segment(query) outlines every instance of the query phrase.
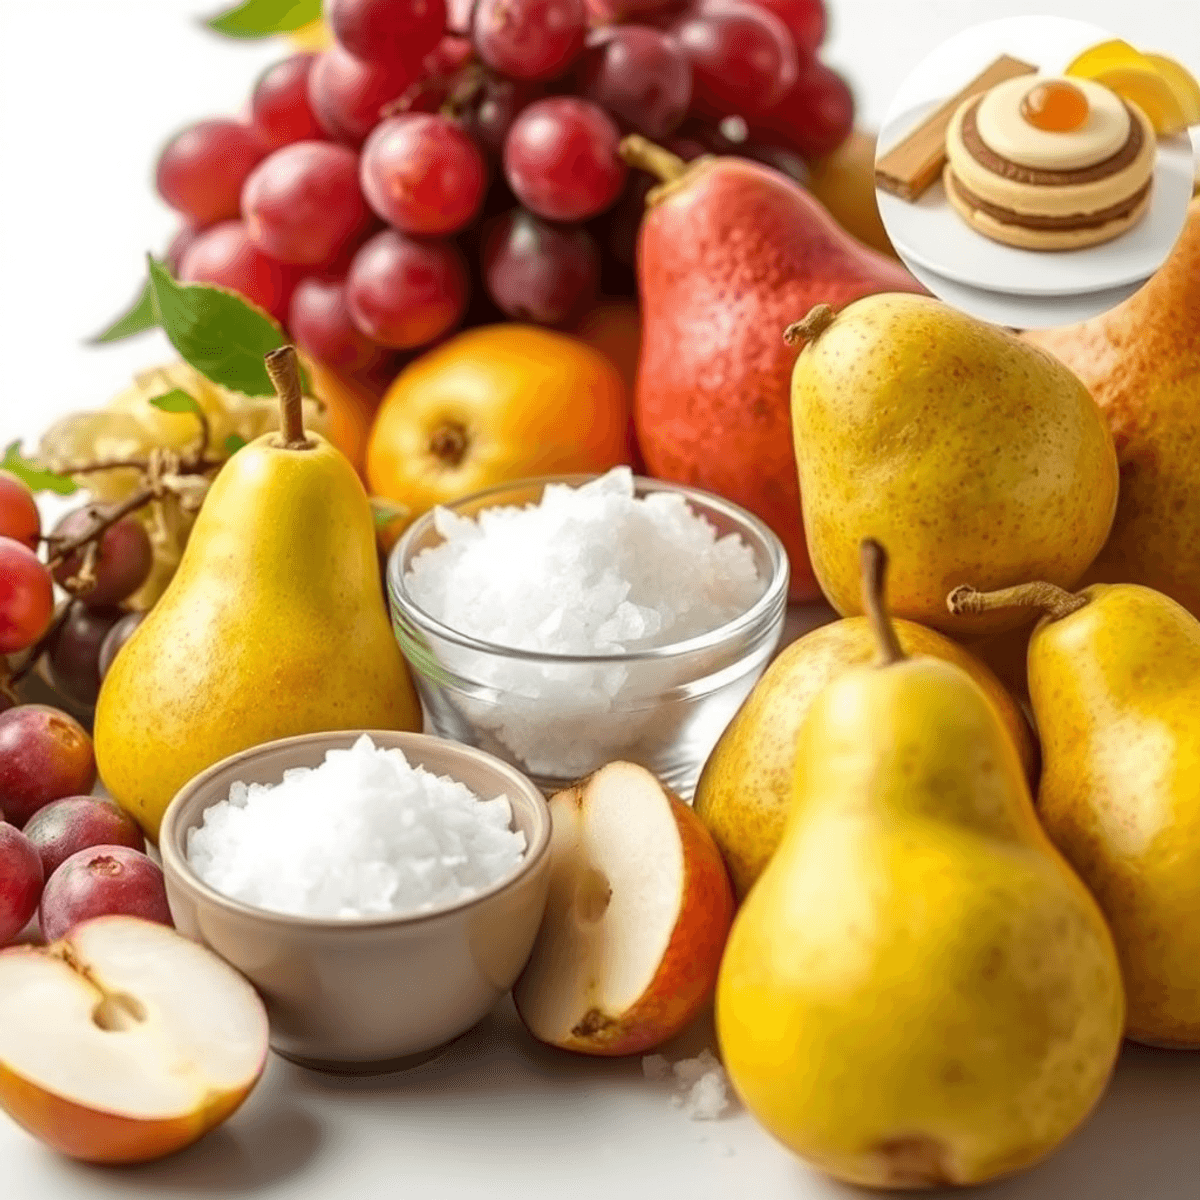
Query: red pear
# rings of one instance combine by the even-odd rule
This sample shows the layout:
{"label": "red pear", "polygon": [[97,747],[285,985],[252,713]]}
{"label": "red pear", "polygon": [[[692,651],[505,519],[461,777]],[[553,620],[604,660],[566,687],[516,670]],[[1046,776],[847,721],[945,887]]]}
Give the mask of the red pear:
{"label": "red pear", "polygon": [[802,601],[820,596],[806,553],[791,432],[789,382],[798,350],[783,343],[783,328],[820,302],[839,308],[869,293],[925,290],[899,263],[858,242],[802,187],[772,168],[738,157],[701,158],[688,163],[635,135],[621,143],[626,160],[663,180],[649,195],[638,241],[638,272],[644,334],[635,397],[635,416],[640,444],[651,475],[704,488],[736,502],[762,518],[784,542],[791,563],[791,598]]}

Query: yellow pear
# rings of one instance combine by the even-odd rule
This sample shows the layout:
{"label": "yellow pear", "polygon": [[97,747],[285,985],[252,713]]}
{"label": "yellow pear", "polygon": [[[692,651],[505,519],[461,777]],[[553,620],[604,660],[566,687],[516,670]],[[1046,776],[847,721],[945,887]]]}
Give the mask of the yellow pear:
{"label": "yellow pear", "polygon": [[[1074,326],[1026,333],[1025,339],[1053,353],[1077,374],[1089,388],[1113,430],[1121,473],[1120,494],[1111,534],[1086,578],[1090,581],[1137,583],[1162,591],[1200,617],[1200,199],[1191,201],[1184,231],[1166,262],[1147,284],[1126,301],[1102,315]],[[1045,577],[1043,573],[1029,572],[1025,578]]]}
{"label": "yellow pear", "polygon": [[1036,804],[1044,827],[1096,896],[1112,929],[1121,962],[1128,1002],[1128,1037],[1150,1044],[1200,1048],[1200,622],[1162,593],[1137,585],[1092,585],[1075,596],[1041,583],[980,596],[966,588],[955,591],[954,602],[961,605],[1028,604],[1045,612],[1030,641],[1028,664],[1031,699],[1043,745],[1044,767]]}
{"label": "yellow pear", "polygon": [[945,595],[966,578],[994,588],[1041,576],[1065,587],[1076,583],[1106,541],[1116,502],[1118,475],[1112,438],[1085,386],[1050,355],[1021,342],[1015,336],[926,296],[884,293],[857,300],[837,313],[820,304],[784,335],[805,343],[792,376],[792,419],[805,533],[816,580],[841,615],[860,614],[857,549],[864,536],[886,543],[897,560],[891,598],[895,614],[961,637],[979,638],[1022,623],[1020,609],[959,618],[946,612]]}
{"label": "yellow pear", "polygon": [[817,1168],[850,1184],[895,1188],[980,1183],[1029,1165],[1046,1155],[1083,1121],[1107,1085],[1124,1027],[1123,991],[1113,942],[1098,906],[1039,826],[1015,747],[982,689],[957,665],[933,658],[906,658],[882,606],[882,550],[866,543],[867,604],[881,651],[877,663],[846,670],[816,697],[799,729],[792,802],[783,840],[735,918],[719,974],[715,1018],[725,1065],[740,1097],[767,1130]]}
{"label": "yellow pear", "polygon": [[304,432],[294,351],[288,347],[267,357],[284,409],[283,433],[265,434],[234,453],[213,482],[169,587],[116,657],[102,684],[95,715],[94,744],[101,779],[112,795],[155,840],[164,811],[178,789],[199,772],[228,755],[272,739],[314,731],[345,729],[420,729],[421,712],[381,598],[373,518],[364,489],[348,460],[322,437]]}
{"label": "yellow pear", "polygon": [[[694,808],[721,849],[739,899],[743,899],[779,844],[790,805],[798,726],[823,686],[851,667],[873,661],[877,647],[868,619],[854,616],[819,627],[791,644],[775,659],[724,732],[705,765],[695,793]],[[1037,765],[1037,749],[1023,713],[990,669],[963,647],[940,633],[909,621],[895,620],[894,627],[904,653],[940,658],[962,667],[984,690],[1017,748],[1025,774],[1033,783]]]}

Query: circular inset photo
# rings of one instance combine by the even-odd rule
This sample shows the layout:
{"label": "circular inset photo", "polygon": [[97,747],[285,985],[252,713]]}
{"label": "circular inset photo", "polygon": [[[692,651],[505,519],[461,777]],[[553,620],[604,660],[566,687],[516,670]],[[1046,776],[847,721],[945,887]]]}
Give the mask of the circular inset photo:
{"label": "circular inset photo", "polygon": [[1052,16],[1029,16],[988,22],[960,33],[937,48],[909,75],[894,99],[878,140],[874,177],[880,214],[894,246],[912,272],[936,295],[964,311],[1001,325],[1035,328],[1074,322],[1103,313],[1135,292],[1166,259],[1183,228],[1197,169],[1188,127],[1200,125],[1200,87],[1188,66],[1159,53],[1140,49],[1096,25]]}

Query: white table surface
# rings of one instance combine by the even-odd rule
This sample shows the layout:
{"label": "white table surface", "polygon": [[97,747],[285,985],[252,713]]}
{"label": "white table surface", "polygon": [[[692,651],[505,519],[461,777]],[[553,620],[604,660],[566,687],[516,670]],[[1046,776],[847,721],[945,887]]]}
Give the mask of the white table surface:
{"label": "white table surface", "polygon": [[[506,1004],[439,1059],[405,1075],[363,1080],[323,1077],[273,1058],[262,1083],[228,1124],[173,1159],[135,1169],[107,1170],[75,1165],[43,1149],[0,1114],[0,1196],[7,1200],[81,1200],[85,1197],[270,1197],[329,1200],[515,1198],[841,1200],[870,1194],[823,1180],[778,1146],[743,1111],[715,1122],[692,1122],[670,1105],[665,1089],[642,1080],[639,1063],[582,1060],[534,1045]],[[81,345],[131,298],[142,278],[144,251],[162,249],[176,224],[148,183],[156,148],[171,130],[203,115],[238,109],[259,69],[282,55],[278,45],[224,42],[198,31],[193,19],[222,5],[185,0],[0,0],[0,445],[19,437],[31,442],[52,419],[75,408],[96,406],[125,384],[132,373],[170,355],[155,333],[100,350]],[[1200,1055],[1126,1048],[1111,1088],[1087,1125],[1046,1163],[1022,1176],[977,1192],[991,1200],[1193,1200],[1200,1196]],[[984,19],[1038,10],[1096,21],[1141,46],[1173,53],[1200,71],[1200,7],[1195,0],[946,0],[830,0],[833,20],[825,57],[850,75],[863,123],[878,127],[894,92],[913,65],[948,35]],[[710,1039],[703,1022],[666,1051],[672,1058],[695,1053]]]}

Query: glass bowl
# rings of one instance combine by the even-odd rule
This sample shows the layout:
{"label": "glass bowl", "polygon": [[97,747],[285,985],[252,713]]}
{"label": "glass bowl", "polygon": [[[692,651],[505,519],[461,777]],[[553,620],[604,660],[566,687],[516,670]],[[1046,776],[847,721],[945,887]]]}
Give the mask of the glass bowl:
{"label": "glass bowl", "polygon": [[[782,543],[762,521],[736,505],[708,493],[667,482],[634,477],[635,496],[677,492],[722,535],[737,533],[752,551],[764,590],[746,612],[707,634],[654,649],[615,655],[555,655],[500,646],[456,631],[416,605],[405,579],[417,554],[442,542],[431,511],[421,516],[405,532],[388,558],[387,585],[395,634],[412,671],[425,711],[427,730],[482,749],[518,767],[549,795],[610,761],[621,759],[642,764],[681,796],[690,799],[702,767],[713,746],[768,664],[782,633],[788,592],[788,561]],[[444,507],[471,518],[487,507],[537,504],[547,484],[582,485],[596,476],[565,474],[497,486]]]}

